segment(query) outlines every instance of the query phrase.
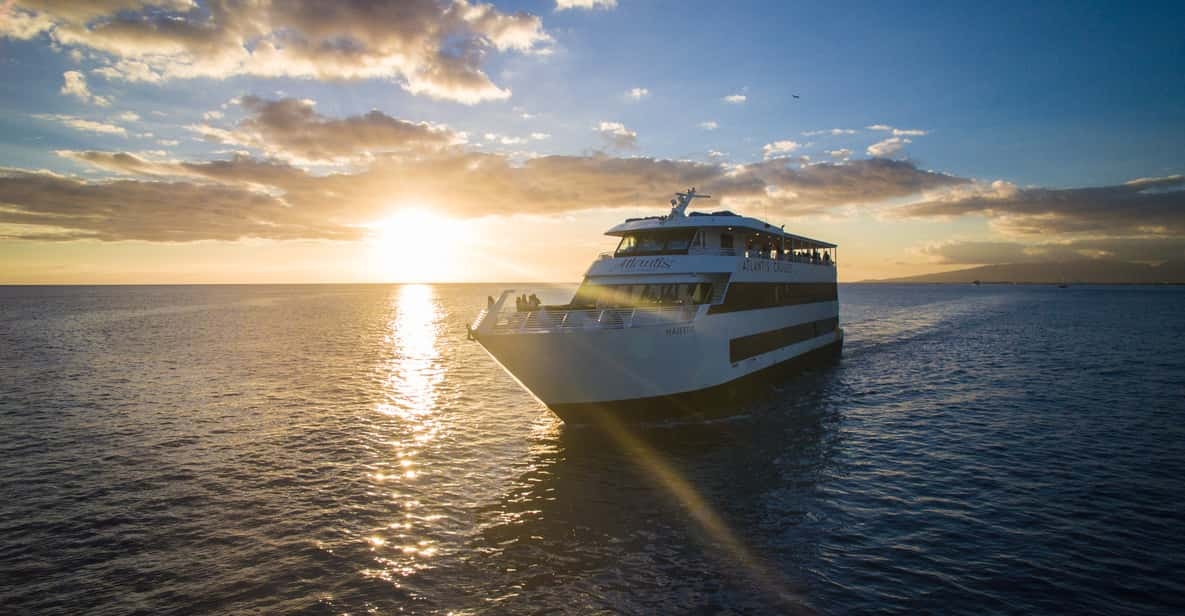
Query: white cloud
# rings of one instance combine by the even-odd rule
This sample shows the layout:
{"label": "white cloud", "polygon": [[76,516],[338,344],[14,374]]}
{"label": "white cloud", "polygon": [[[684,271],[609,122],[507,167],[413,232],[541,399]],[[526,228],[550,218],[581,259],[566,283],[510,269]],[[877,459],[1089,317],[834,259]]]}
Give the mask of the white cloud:
{"label": "white cloud", "polygon": [[873,144],[868,147],[866,151],[869,156],[884,158],[898,154],[905,144],[912,143],[911,139],[899,137],[892,137]]}
{"label": "white cloud", "polygon": [[880,124],[875,124],[865,127],[870,130],[889,132],[895,136],[924,136],[928,134],[928,131],[920,129],[899,129],[888,125]]}
{"label": "white cloud", "polygon": [[727,153],[715,150],[709,150],[707,155],[711,158],[716,159],[727,157]]}
{"label": "white cloud", "polygon": [[763,146],[764,157],[767,159],[777,156],[791,153],[800,148],[803,144],[790,140],[779,140]]}
{"label": "white cloud", "polygon": [[601,121],[596,129],[611,146],[622,149],[632,149],[636,147],[637,143],[637,132],[627,129],[621,122],[611,122]]}
{"label": "white cloud", "polygon": [[160,145],[169,146],[174,146],[179,145],[180,141],[173,139],[159,139],[158,142]]}
{"label": "white cloud", "polygon": [[212,111],[207,111],[202,114],[202,118],[205,120],[212,120],[221,119],[224,115],[223,111],[214,110],[210,110]]}
{"label": "white cloud", "polygon": [[126,111],[117,115],[116,118],[122,121],[129,122],[133,122],[138,121],[142,118],[136,113],[131,111]]}
{"label": "white cloud", "polygon": [[714,121],[708,120],[710,121],[700,122],[699,127],[705,130],[716,130],[718,127],[718,123]]}
{"label": "white cloud", "polygon": [[639,101],[649,95],[649,91],[647,88],[635,87],[625,93],[624,95],[627,100],[635,101]]}
{"label": "white cloud", "polygon": [[845,159],[849,158],[853,154],[852,150],[845,148],[841,149],[825,151],[833,158],[840,159]]}
{"label": "white cloud", "polygon": [[488,141],[498,144],[505,145],[517,145],[525,143],[527,140],[523,138],[497,134],[498,133],[485,133],[484,138]]}
{"label": "white cloud", "polygon": [[56,121],[63,124],[80,131],[102,134],[115,134],[127,137],[126,129],[122,127],[110,124],[88,120],[64,114],[36,114],[32,117],[39,119]]}
{"label": "white cloud", "polygon": [[835,136],[856,134],[858,131],[854,129],[848,129],[835,128],[829,129],[807,131],[800,133],[804,136],[811,136],[830,135]]}
{"label": "white cloud", "polygon": [[617,5],[617,0],[556,0],[556,10],[559,11],[571,9],[614,9]]}
{"label": "white cloud", "polygon": [[63,73],[64,82],[59,92],[64,95],[72,96],[82,101],[105,107],[111,105],[111,98],[95,95],[89,90],[84,74],[78,71],[67,71]]}
{"label": "white cloud", "polygon": [[531,139],[536,140],[545,140],[550,138],[551,136],[550,134],[542,132],[532,132],[530,135]]}
{"label": "white cloud", "polygon": [[728,103],[735,104],[739,104],[747,102],[747,96],[743,94],[734,94],[723,97],[723,100]]}
{"label": "white cloud", "polygon": [[496,85],[482,69],[492,53],[548,54],[553,40],[538,17],[525,12],[503,13],[491,4],[473,0],[338,3],[329,11],[322,0],[258,0],[250,2],[214,3],[203,8],[189,0],[110,0],[72,3],[17,0],[0,24],[0,36],[28,39],[49,32],[55,44],[68,51],[80,50],[109,63],[92,71],[107,78],[154,83],[169,79],[226,78],[239,75],[319,79],[324,81],[386,79],[412,93],[470,104],[510,97],[510,90]]}

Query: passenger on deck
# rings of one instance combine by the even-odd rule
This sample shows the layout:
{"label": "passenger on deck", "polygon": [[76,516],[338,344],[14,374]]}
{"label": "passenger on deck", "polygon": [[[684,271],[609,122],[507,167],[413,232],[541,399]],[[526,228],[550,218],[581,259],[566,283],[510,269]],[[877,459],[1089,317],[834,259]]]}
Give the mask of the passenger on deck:
{"label": "passenger on deck", "polygon": [[491,296],[487,296],[487,309],[492,309],[495,303],[495,299]]}
{"label": "passenger on deck", "polygon": [[541,305],[541,301],[533,292],[528,299],[530,310],[538,310]]}
{"label": "passenger on deck", "polygon": [[829,265],[831,264],[831,260],[830,253],[825,252],[823,256],[823,261],[824,265]]}

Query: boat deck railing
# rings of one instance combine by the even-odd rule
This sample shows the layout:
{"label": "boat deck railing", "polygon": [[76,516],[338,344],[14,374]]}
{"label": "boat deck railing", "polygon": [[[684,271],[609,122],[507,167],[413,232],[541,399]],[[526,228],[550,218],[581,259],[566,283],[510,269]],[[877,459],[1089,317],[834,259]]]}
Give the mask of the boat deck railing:
{"label": "boat deck railing", "polygon": [[[673,325],[694,321],[699,305],[590,309],[543,308],[527,311],[502,311],[493,315],[492,332],[497,333],[537,333],[619,329]],[[484,309],[478,316],[474,324],[473,329],[480,328],[491,315]]]}

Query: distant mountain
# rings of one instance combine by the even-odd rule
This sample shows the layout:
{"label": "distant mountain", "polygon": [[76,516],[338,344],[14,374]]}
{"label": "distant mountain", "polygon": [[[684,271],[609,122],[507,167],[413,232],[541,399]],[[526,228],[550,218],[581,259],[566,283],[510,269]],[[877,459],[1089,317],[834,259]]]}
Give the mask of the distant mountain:
{"label": "distant mountain", "polygon": [[970,283],[976,280],[986,283],[1056,283],[1060,282],[1088,284],[1136,284],[1185,283],[1185,261],[1167,262],[1157,266],[1135,263],[1110,261],[1084,260],[1064,263],[1028,263],[989,265],[954,271],[901,278],[866,281],[872,282],[959,283]]}

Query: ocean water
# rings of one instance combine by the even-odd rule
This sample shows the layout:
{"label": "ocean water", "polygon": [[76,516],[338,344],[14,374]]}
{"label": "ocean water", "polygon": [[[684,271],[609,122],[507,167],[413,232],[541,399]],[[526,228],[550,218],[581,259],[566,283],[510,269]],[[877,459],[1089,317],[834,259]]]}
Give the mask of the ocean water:
{"label": "ocean water", "polygon": [[[841,318],[848,340],[841,363],[791,379],[724,422],[651,425],[611,435],[563,426],[465,336],[465,326],[498,286],[239,286],[0,288],[0,612],[18,614],[759,613],[1168,614],[1185,612],[1185,287],[840,286]],[[564,299],[571,286],[541,290],[545,300]]]}

